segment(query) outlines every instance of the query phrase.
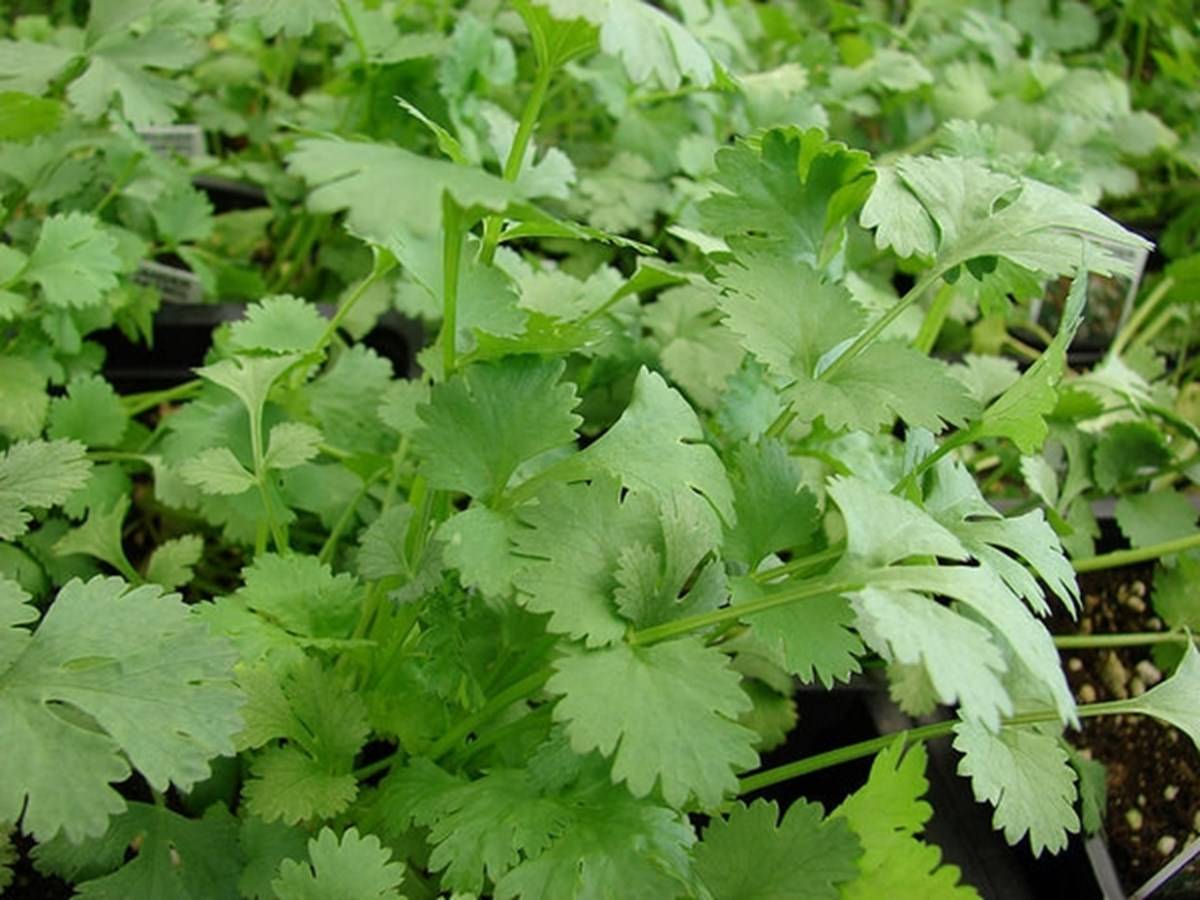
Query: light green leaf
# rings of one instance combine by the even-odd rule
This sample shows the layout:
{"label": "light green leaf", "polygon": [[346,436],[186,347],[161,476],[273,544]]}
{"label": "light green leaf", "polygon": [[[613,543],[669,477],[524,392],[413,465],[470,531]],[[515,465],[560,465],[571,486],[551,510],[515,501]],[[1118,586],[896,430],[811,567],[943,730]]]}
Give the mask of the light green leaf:
{"label": "light green leaf", "polygon": [[[3,90],[0,94],[0,140],[11,141],[21,141],[54,131],[58,127],[63,111],[63,105],[54,99],[37,97],[17,91]],[[4,52],[3,47],[13,47],[9,42],[2,42],[0,46],[0,55]],[[5,84],[4,73],[0,68],[0,85]]]}
{"label": "light green leaf", "polygon": [[271,884],[279,900],[344,900],[351,897],[355,900],[400,900],[399,888],[403,881],[404,865],[393,861],[391,851],[381,846],[379,839],[373,835],[360,836],[356,828],[348,828],[339,840],[330,828],[326,827],[308,843],[309,860],[304,862],[286,860],[280,864],[279,876]]}
{"label": "light green leaf", "polygon": [[194,567],[201,559],[204,548],[204,540],[200,535],[189,534],[163,542],[156,547],[147,563],[145,576],[147,581],[161,586],[169,590],[184,586],[192,580]]}
{"label": "light green leaf", "polygon": [[35,95],[44,94],[49,84],[77,55],[76,51],[51,44],[28,41],[6,41],[0,41],[0,89]]}
{"label": "light green leaf", "polygon": [[[514,581],[524,562],[513,550],[519,527],[514,519],[483,506],[474,506],[451,517],[439,529],[438,533],[444,542],[444,555],[446,562],[457,569],[464,585],[478,589],[490,597],[505,598],[512,594]],[[547,496],[542,502],[551,502]]]}
{"label": "light green leaf", "polygon": [[16,356],[2,355],[0,359],[0,384],[4,385],[3,401],[0,405],[0,430],[15,439],[33,439],[41,435],[49,401],[46,391],[47,375],[31,361]]}
{"label": "light green leaf", "polygon": [[726,816],[712,819],[694,853],[696,870],[715,900],[775,900],[782,897],[810,900],[839,900],[840,888],[857,875],[861,846],[844,820],[823,819],[823,810],[818,803],[793,802],[780,821],[777,804],[759,799],[747,806],[738,801]]}
{"label": "light green leaf", "polygon": [[1140,696],[1127,701],[1132,708],[1174,726],[1185,733],[1199,749],[1200,747],[1200,705],[1196,702],[1200,693],[1200,654],[1193,641],[1189,640],[1181,662],[1171,677]]}
{"label": "light green leaf", "polygon": [[77,376],[68,383],[66,396],[51,400],[47,432],[50,437],[58,439],[74,439],[93,447],[115,446],[120,443],[129,422],[129,416],[120,398],[110,384],[100,375]]}
{"label": "light green leaf", "polygon": [[339,8],[333,0],[239,0],[231,7],[234,21],[254,23],[265,38],[270,38],[281,32],[288,38],[302,38],[311,33],[317,24],[337,21],[339,17]]}
{"label": "light green leaf", "polygon": [[1123,482],[1170,464],[1171,455],[1162,432],[1156,425],[1144,420],[1116,422],[1099,437],[1094,453],[1093,472],[1097,486],[1106,491],[1118,491]]}
{"label": "light green leaf", "polygon": [[59,555],[84,554],[106,562],[135,584],[140,578],[127,558],[123,546],[123,524],[131,502],[129,495],[121,495],[111,507],[103,508],[97,507],[91,510],[84,524],[67,532],[53,546],[54,552]]}
{"label": "light green leaf", "polygon": [[864,851],[859,863],[860,875],[841,887],[841,900],[874,900],[886,897],[919,896],[928,900],[978,900],[978,894],[971,887],[958,884],[960,873],[956,866],[942,864],[939,847],[919,841],[917,837],[933,814],[932,806],[922,800],[929,786],[925,777],[926,753],[923,746],[918,744],[905,751],[903,739],[898,739],[875,757],[867,783],[831,813],[830,820],[844,818],[863,845]]}
{"label": "light green leaf", "polygon": [[613,783],[625,782],[635,797],[646,797],[659,782],[666,803],[679,808],[693,796],[702,809],[711,809],[736,788],[736,773],[757,765],[754,733],[736,723],[737,717],[751,707],[723,653],[703,646],[697,639],[687,638],[647,647],[632,647],[623,643],[605,649],[574,654],[560,659],[546,688],[549,693],[563,696],[554,709],[555,720],[565,723],[572,748],[580,754],[594,750],[613,758]]}
{"label": "light green leaf", "polygon": [[76,441],[57,440],[52,442],[38,441],[16,443],[0,454],[0,539],[11,541],[27,531],[31,516],[27,509],[47,508],[63,502],[87,483],[91,467],[84,446]]}
{"label": "light green leaf", "polygon": [[305,352],[314,348],[326,329],[326,324],[315,305],[290,295],[273,295],[247,307],[244,319],[233,323],[230,328],[230,346],[239,351],[269,350],[276,353]]}
{"label": "light green leaf", "polygon": [[544,452],[570,444],[582,419],[571,411],[578,404],[573,385],[561,381],[565,363],[561,361],[543,361],[533,357],[514,357],[491,363],[475,364],[432,390],[429,405],[417,408],[424,425],[413,436],[414,451],[423,459],[422,471],[433,487],[463,491],[486,502],[499,498],[519,464]]}
{"label": "light green leaf", "polygon": [[1155,612],[1172,628],[1185,628],[1200,633],[1200,591],[1195,590],[1200,581],[1200,558],[1193,552],[1180,555],[1173,566],[1155,571],[1152,598]]}
{"label": "light green leaf", "polygon": [[273,469],[289,469],[300,465],[317,456],[322,439],[320,431],[310,425],[296,422],[279,423],[272,427],[269,435],[268,446],[264,459],[264,466]]}
{"label": "light green leaf", "polygon": [[99,303],[103,295],[117,286],[116,274],[123,268],[117,252],[117,242],[92,215],[73,212],[53,215],[44,221],[37,243],[21,276],[22,280],[40,285],[48,303],[59,308],[83,308]]}
{"label": "light green leaf", "polygon": [[596,0],[590,3],[579,0],[538,0],[557,20],[585,19],[600,28],[600,44],[603,51],[620,59],[631,80],[638,84],[653,83],[674,92],[686,78],[699,86],[711,85],[716,77],[716,66],[702,43],[682,25],[664,12],[641,0]]}
{"label": "light green leaf", "polygon": [[1153,545],[1184,537],[1196,531],[1197,509],[1186,497],[1173,491],[1166,490],[1139,494],[1124,495],[1116,502],[1115,515],[1121,530],[1135,548]]}
{"label": "light green leaf", "polygon": [[829,481],[827,489],[846,521],[848,549],[849,554],[872,565],[886,565],[914,556],[936,556],[948,559],[965,560],[968,553],[956,537],[916,505],[857,478],[836,476]]}
{"label": "light green leaf", "polygon": [[232,495],[241,494],[255,486],[257,482],[253,474],[245,469],[228,447],[218,447],[204,450],[180,466],[179,471],[185,481],[209,494]]}
{"label": "light green leaf", "polygon": [[997,735],[976,723],[962,722],[955,727],[954,748],[963,754],[957,773],[971,778],[976,801],[991,803],[995,808],[993,827],[1003,831],[1007,841],[1014,845],[1027,835],[1034,855],[1039,857],[1044,848],[1055,854],[1067,846],[1068,834],[1079,832],[1080,823],[1074,808],[1076,797],[1076,774],[1057,736],[1028,727],[1005,727]]}
{"label": "light green leaf", "polygon": [[234,753],[232,737],[240,728],[241,696],[232,683],[233,651],[226,641],[214,637],[179,599],[150,586],[130,590],[119,578],[96,578],[86,583],[73,579],[63,589],[21,651],[0,674],[0,741],[7,750],[0,762],[0,819],[14,822],[23,816],[23,829],[46,841],[62,830],[72,842],[104,832],[109,817],[126,809],[124,801],[111,785],[130,776],[132,764],[156,790],[165,791],[171,782],[184,790],[208,776],[210,758]]}
{"label": "light green leaf", "polygon": [[250,414],[252,423],[258,421],[272,386],[276,380],[303,358],[297,354],[285,354],[273,357],[245,357],[241,356],[223,360],[196,370],[199,376],[228,390],[240,399]]}
{"label": "light green leaf", "polygon": [[820,526],[815,495],[801,484],[802,472],[781,441],[763,439],[755,444],[743,444],[735,451],[735,468],[731,476],[735,500],[736,526],[726,529],[724,548],[726,557],[747,563],[753,569],[769,555],[780,551],[806,548],[814,539]]}

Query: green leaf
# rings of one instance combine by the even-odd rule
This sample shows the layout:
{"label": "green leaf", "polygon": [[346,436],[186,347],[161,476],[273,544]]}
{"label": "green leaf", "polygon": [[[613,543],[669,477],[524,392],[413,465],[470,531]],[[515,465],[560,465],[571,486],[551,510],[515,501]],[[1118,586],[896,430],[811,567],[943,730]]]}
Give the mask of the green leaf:
{"label": "green leaf", "polygon": [[357,782],[352,773],[354,759],[369,734],[366,707],[358,695],[345,688],[334,673],[310,658],[279,676],[264,667],[248,671],[239,679],[249,698],[243,713],[246,725],[238,743],[243,748],[254,748],[281,739],[287,743],[267,747],[254,756],[249,777],[243,787],[243,799],[249,811],[268,822],[279,820],[291,825],[313,818],[330,818],[346,810],[357,794]]}
{"label": "green leaf", "polygon": [[12,438],[21,439],[37,438],[41,435],[49,401],[46,391],[47,376],[39,367],[29,360],[14,356],[2,355],[0,359],[0,381],[5,387],[4,403],[0,403],[0,430]]}
{"label": "green leaf", "polygon": [[[725,324],[743,338],[743,345],[788,387],[784,392],[802,423],[822,417],[830,428],[872,431],[891,424],[896,416],[913,425],[940,432],[943,422],[962,424],[978,410],[961,382],[954,378],[946,365],[897,342],[876,342],[829,376],[824,375],[833,355],[862,329],[867,315],[844,287],[825,281],[808,263],[791,260],[775,254],[743,252],[738,258],[742,266],[722,269],[721,282],[729,291],[721,304],[728,317]],[[894,378],[897,370],[907,373],[902,384]]]}
{"label": "green leaf", "polygon": [[915,504],[880,489],[861,479],[836,476],[829,481],[828,492],[837,505],[846,522],[848,549],[850,555],[871,565],[887,565],[914,556],[932,556],[958,560],[966,559],[967,552],[958,539]]}
{"label": "green leaf", "polygon": [[[126,809],[124,801],[111,786],[138,770],[155,790],[165,791],[171,782],[183,790],[208,776],[210,758],[234,753],[232,737],[239,729],[241,696],[232,683],[233,652],[227,641],[213,637],[178,599],[152,586],[131,589],[118,578],[95,578],[87,583],[73,580],[62,589],[34,633],[19,636],[22,647],[0,674],[0,740],[7,749],[0,763],[0,819],[14,822],[23,816],[23,829],[46,841],[62,830],[72,842],[104,832],[108,818]],[[13,607],[6,602],[9,622]]]}
{"label": "green leaf", "polygon": [[618,585],[617,572],[622,550],[631,545],[645,545],[655,541],[658,514],[656,506],[644,492],[631,493],[623,498],[620,483],[605,477],[589,484],[552,485],[540,494],[538,505],[521,508],[520,519],[529,528],[512,534],[516,553],[526,559],[512,579],[518,590],[518,601],[535,613],[551,613],[547,626],[550,631],[583,640],[590,648],[613,643],[622,639],[630,625],[619,616],[613,597]]}
{"label": "green leaf", "polygon": [[183,464],[179,469],[180,474],[185,481],[209,494],[232,495],[241,494],[257,485],[256,477],[244,467],[228,447],[218,447],[205,450]]}
{"label": "green leaf", "polygon": [[1157,568],[1154,576],[1152,600],[1155,612],[1172,628],[1185,628],[1200,633],[1200,594],[1194,587],[1200,583],[1200,558],[1194,553],[1187,553],[1179,556],[1174,566]]}
{"label": "green leaf", "polygon": [[735,722],[738,716],[750,708],[750,702],[738,686],[739,676],[729,668],[724,655],[691,637],[648,647],[634,647],[624,644],[562,658],[546,687],[549,693],[563,696],[553,711],[555,719],[564,723],[573,748],[578,754],[594,750],[613,758],[613,783],[625,782],[635,797],[647,796],[659,782],[666,803],[678,808],[694,796],[701,808],[710,809],[737,788],[735,773],[755,766],[759,758],[752,748],[756,735]]}
{"label": "green leaf", "polygon": [[597,0],[591,3],[580,0],[535,0],[557,19],[585,19],[600,28],[600,46],[604,52],[620,59],[630,79],[637,84],[655,83],[669,91],[676,91],[685,78],[700,86],[709,86],[716,80],[717,68],[702,43],[675,19],[643,0]]}
{"label": "green leaf", "polygon": [[[237,842],[238,822],[221,804],[212,805],[201,820],[189,820],[166,808],[140,803],[130,803],[127,811],[111,820],[106,834],[73,847],[63,836],[37,847],[37,865],[77,883],[77,896],[94,900],[123,900],[134,897],[153,897],[158,900],[206,900],[211,897],[235,897],[241,860]],[[89,877],[99,860],[109,856],[103,877]],[[123,862],[126,851],[132,853],[129,861]]]}
{"label": "green leaf", "polygon": [[287,422],[273,426],[269,432],[268,446],[264,459],[264,466],[273,469],[289,469],[300,465],[316,456],[323,439],[320,431],[310,425],[294,422]]}
{"label": "green leaf", "polygon": [[152,553],[146,567],[145,577],[147,581],[171,590],[188,584],[194,576],[193,569],[203,556],[204,542],[202,536],[190,534],[160,543]]}
{"label": "green leaf", "polygon": [[545,69],[558,69],[566,63],[595,49],[598,44],[598,31],[592,24],[584,19],[555,20],[544,6],[525,0],[518,0],[513,4],[522,17],[530,33],[539,67]]}
{"label": "green leaf", "polygon": [[326,329],[326,324],[315,305],[290,295],[274,295],[248,306],[243,319],[232,324],[230,328],[230,346],[237,351],[267,350],[278,353],[305,352],[314,348]]}
{"label": "green leaf", "polygon": [[859,843],[845,822],[833,819],[824,820],[820,804],[796,802],[789,807],[780,822],[777,804],[760,799],[747,806],[738,801],[727,816],[712,819],[695,851],[695,868],[715,900],[773,900],[784,897],[800,900],[836,900],[842,895],[839,888],[858,874]]}
{"label": "green leaf", "polygon": [[0,86],[7,90],[23,92],[34,95],[43,94],[49,85],[78,54],[75,50],[44,43],[37,43],[30,41],[6,41],[0,41]]}
{"label": "green leaf", "polygon": [[763,439],[754,444],[741,444],[735,452],[734,469],[730,478],[734,493],[736,525],[726,530],[723,548],[728,558],[747,563],[753,571],[768,555],[781,551],[807,548],[814,540],[820,527],[816,498],[802,483],[802,473],[798,464],[789,455],[782,441]]}
{"label": "green leaf", "polygon": [[252,424],[258,422],[271,388],[277,379],[303,358],[297,354],[286,354],[274,357],[233,357],[195,370],[199,376],[228,390],[240,399],[250,415]]}
{"label": "green leaf", "polygon": [[424,426],[413,435],[414,450],[423,460],[421,470],[433,487],[463,491],[488,503],[502,494],[518,465],[544,452],[573,443],[581,418],[572,412],[578,402],[572,384],[560,382],[565,364],[561,361],[545,361],[532,357],[513,357],[495,362],[474,364],[448,381],[433,387],[429,404],[417,409]]}
{"label": "green leaf", "polygon": [[12,867],[18,860],[17,850],[11,841],[10,832],[6,829],[0,837],[0,890],[5,890],[10,887],[14,879],[14,875]]}
{"label": "green leaf", "polygon": [[875,757],[867,783],[831,813],[830,820],[844,819],[862,843],[863,854],[859,863],[859,876],[841,887],[843,900],[873,900],[884,897],[919,896],[928,900],[968,900],[979,897],[973,888],[958,884],[960,873],[956,866],[942,864],[939,847],[919,841],[917,837],[934,813],[931,806],[922,800],[929,786],[925,777],[926,753],[920,743],[905,752],[903,739],[898,739]]}
{"label": "green leaf", "polygon": [[1195,701],[1200,692],[1200,653],[1189,639],[1182,660],[1171,677],[1140,696],[1127,701],[1133,709],[1172,725],[1182,731],[1200,748],[1200,708]]}
{"label": "green leaf", "polygon": [[994,172],[974,160],[952,157],[905,157],[894,165],[894,176],[881,176],[862,210],[861,225],[876,229],[876,245],[882,249],[892,247],[903,257],[915,252],[935,258],[937,270],[944,272],[981,256],[997,256],[1044,275],[1070,275],[1078,268],[1086,243],[1088,268],[1100,274],[1136,277],[1130,254],[1151,249],[1151,244],[1064,192],[1037,181]]}
{"label": "green leaf", "polygon": [[56,308],[82,308],[98,304],[104,295],[117,286],[116,275],[123,267],[117,252],[117,243],[94,216],[77,212],[50,216],[44,222],[36,245],[21,276],[22,280],[39,285],[48,303]]}
{"label": "green leaf", "polygon": [[68,384],[66,397],[52,399],[50,406],[47,432],[51,438],[78,440],[91,447],[115,446],[121,442],[129,422],[129,416],[120,398],[110,384],[100,375],[74,377]]}
{"label": "green leaf", "polygon": [[348,210],[347,225],[357,233],[383,243],[392,238],[399,222],[407,232],[434,237],[441,227],[442,193],[447,193],[465,210],[500,211],[521,197],[516,187],[476,167],[462,166],[446,161],[427,158],[393,146],[322,138],[300,140],[288,158],[288,172],[305,180],[310,186],[307,204],[310,211],[329,213]]}
{"label": "green leaf", "polygon": [[773,128],[756,141],[741,140],[716,154],[716,182],[723,190],[703,200],[699,207],[705,230],[722,238],[749,238],[758,248],[771,248],[786,259],[823,269],[844,241],[844,223],[863,203],[873,183],[869,155],[827,138],[822,129]]}
{"label": "green leaf", "polygon": [[288,38],[301,38],[309,35],[318,24],[337,21],[340,17],[337,5],[329,0],[239,0],[232,7],[233,21],[254,23],[265,38],[271,38],[281,32]]}
{"label": "green leaf", "polygon": [[182,0],[98,0],[92,4],[87,30],[86,51],[89,61],[86,71],[68,87],[67,95],[74,108],[86,119],[99,118],[119,99],[123,116],[137,128],[173,121],[175,108],[185,103],[191,93],[181,84],[152,70],[179,71],[201,58],[207,50],[204,39],[216,26],[219,10],[215,3]]}
{"label": "green leaf", "polygon": [[1006,437],[1012,440],[1024,455],[1039,452],[1049,431],[1044,418],[1053,411],[1058,399],[1057,386],[1062,377],[1066,363],[1066,352],[1082,322],[1087,296],[1087,272],[1080,272],[1074,279],[1068,294],[1058,332],[1041,356],[1024,372],[1018,380],[984,410],[982,417],[970,429],[976,437]]}
{"label": "green leaf", "polygon": [[47,508],[63,502],[87,483],[92,463],[86,459],[84,446],[75,441],[57,440],[52,442],[38,441],[16,443],[0,454],[0,539],[12,540],[26,532],[32,517],[27,509]]}
{"label": "green leaf", "polygon": [[305,862],[286,860],[280,864],[279,876],[271,884],[279,900],[341,900],[352,897],[356,900],[383,900],[389,898],[401,899],[398,889],[403,882],[404,864],[392,861],[392,852],[381,846],[379,839],[373,835],[360,836],[356,828],[348,828],[339,840],[330,828],[326,827],[308,843],[309,860]]}
{"label": "green leaf", "polygon": [[1162,432],[1153,424],[1143,421],[1113,423],[1100,437],[1094,450],[1093,471],[1097,486],[1106,491],[1116,491],[1123,482],[1168,464],[1171,460],[1171,454],[1166,445]]}
{"label": "green leaf", "polygon": [[887,661],[922,667],[938,700],[948,705],[960,702],[962,717],[982,722],[992,729],[999,728],[1002,717],[1013,713],[1012,703],[1002,681],[1006,668],[1004,656],[993,642],[987,629],[931,599],[911,592],[868,588],[854,594],[854,608],[858,615],[858,626],[864,640]]}
{"label": "green leaf", "polygon": [[1039,857],[1044,848],[1055,854],[1067,846],[1068,834],[1079,832],[1080,823],[1074,808],[1076,797],[1076,774],[1057,736],[1029,727],[1006,727],[996,734],[975,723],[963,722],[955,727],[954,748],[963,754],[957,773],[971,778],[976,801],[991,803],[995,808],[993,827],[1003,831],[1007,841],[1014,845],[1027,835],[1034,855]]}
{"label": "green leaf", "polygon": [[1196,531],[1197,509],[1184,495],[1169,490],[1138,494],[1124,495],[1116,502],[1115,515],[1119,526],[1134,548],[1149,546],[1184,537]]}
{"label": "green leaf", "polygon": [[[506,598],[511,595],[515,579],[524,562],[514,551],[519,527],[511,516],[499,513],[483,506],[474,506],[451,517],[437,531],[444,544],[443,553],[447,563],[458,570],[462,583],[468,587],[477,588],[486,595],[495,598]],[[544,494],[545,502],[551,502]]]}
{"label": "green leaf", "polygon": [[53,549],[59,555],[84,554],[106,562],[133,583],[141,580],[126,556],[123,546],[123,524],[131,502],[129,495],[121,495],[111,507],[92,509],[83,525],[69,531],[54,544]]}
{"label": "green leaf", "polygon": [[678,392],[668,386],[660,375],[642,367],[634,384],[632,399],[618,421],[603,435],[578,454],[566,460],[557,471],[565,477],[591,477],[604,474],[616,477],[626,486],[664,499],[674,497],[693,509],[697,518],[713,520],[714,531],[718,526],[713,511],[726,522],[734,521],[733,494],[723,465],[712,448],[703,443],[704,433],[696,414]]}
{"label": "green leaf", "polygon": [[34,137],[52,132],[57,128],[61,119],[63,110],[62,104],[53,99],[36,97],[26,93],[5,90],[0,92],[0,140],[13,141],[24,141]]}
{"label": "green leaf", "polygon": [[328,443],[363,453],[390,453],[395,446],[394,439],[377,414],[386,389],[392,384],[393,374],[390,362],[362,344],[356,344],[336,357],[333,364],[316,379],[305,387],[304,393],[308,398],[310,409]]}
{"label": "green leaf", "polygon": [[308,834],[301,828],[286,826],[279,822],[266,823],[255,816],[241,817],[239,833],[239,846],[243,857],[247,862],[238,881],[239,896],[253,900],[275,900],[276,896],[271,884],[284,860],[303,860],[308,856],[307,843]]}
{"label": "green leaf", "polygon": [[158,198],[151,209],[159,236],[171,248],[187,242],[200,242],[210,237],[214,229],[213,208],[205,193],[189,185],[182,186],[168,191]]}

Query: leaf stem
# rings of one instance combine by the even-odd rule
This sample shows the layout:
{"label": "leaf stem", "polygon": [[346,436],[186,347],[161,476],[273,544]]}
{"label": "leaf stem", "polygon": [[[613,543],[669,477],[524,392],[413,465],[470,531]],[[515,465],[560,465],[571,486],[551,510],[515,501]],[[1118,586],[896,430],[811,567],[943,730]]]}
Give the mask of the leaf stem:
{"label": "leaf stem", "polygon": [[120,173],[108,190],[92,209],[92,214],[98,216],[117,197],[133,176],[139,163],[143,159],[143,155],[139,152],[131,155]]}
{"label": "leaf stem", "polygon": [[1059,635],[1054,637],[1054,645],[1060,649],[1096,649],[1153,645],[1165,643],[1185,643],[1193,638],[1184,632],[1169,631],[1162,632],[1124,633],[1073,635]]}
{"label": "leaf stem", "polygon": [[363,278],[352,292],[340,302],[334,314],[329,321],[325,329],[314,346],[314,351],[319,352],[325,349],[329,345],[341,324],[374,283],[391,267],[382,266],[377,262],[367,276]]}
{"label": "leaf stem", "polygon": [[184,400],[188,399],[200,391],[204,383],[202,379],[196,378],[166,389],[141,393],[128,394],[122,397],[122,402],[128,414],[134,416],[160,405],[177,400]]}
{"label": "leaf stem", "polygon": [[1175,284],[1174,278],[1166,275],[1147,296],[1143,303],[1138,306],[1129,320],[1114,339],[1109,349],[1108,356],[1113,357],[1119,356],[1128,344],[1155,311],[1159,303]]}
{"label": "leaf stem", "polygon": [[457,308],[461,253],[463,245],[460,210],[457,203],[446,193],[443,197],[443,321],[441,338],[443,365],[443,379],[449,379],[455,370],[456,360]]}
{"label": "leaf stem", "polygon": [[933,350],[955,297],[955,290],[953,285],[945,283],[937,291],[922,322],[919,332],[913,340],[913,347],[920,352],[927,355]]}
{"label": "leaf stem", "polygon": [[625,640],[633,646],[643,646],[653,644],[694,631],[735,620],[803,600],[831,594],[851,592],[863,588],[861,584],[818,580],[794,588],[782,590],[748,602],[718,609],[630,632]]}
{"label": "leaf stem", "polygon": [[1200,532],[1185,537],[1143,547],[1116,551],[1105,554],[1073,560],[1073,567],[1077,573],[1105,570],[1157,559],[1164,556],[1200,547]]}
{"label": "leaf stem", "polygon": [[459,743],[481,725],[500,713],[516,702],[525,698],[539,690],[549,679],[554,672],[550,667],[546,666],[518,681],[493,696],[476,712],[462,720],[440,738],[429,750],[428,757],[436,761],[454,749]]}

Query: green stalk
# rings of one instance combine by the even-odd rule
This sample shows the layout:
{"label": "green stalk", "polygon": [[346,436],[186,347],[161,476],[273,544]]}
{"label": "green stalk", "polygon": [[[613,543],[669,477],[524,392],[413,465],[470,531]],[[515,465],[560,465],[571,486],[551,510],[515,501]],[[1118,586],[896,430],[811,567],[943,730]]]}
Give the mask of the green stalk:
{"label": "green stalk", "polygon": [[130,416],[134,416],[165,403],[169,403],[176,400],[186,400],[200,392],[204,383],[202,379],[192,379],[178,385],[162,390],[140,393],[129,394],[121,398],[126,411]]}
{"label": "green stalk", "polygon": [[954,286],[946,283],[939,288],[922,322],[921,328],[913,341],[913,348],[926,355],[932,351],[953,303],[955,292]]}
{"label": "green stalk", "polygon": [[1054,645],[1060,649],[1103,649],[1107,648],[1144,646],[1168,643],[1185,643],[1193,638],[1186,633],[1175,631],[1163,632],[1127,633],[1075,635],[1054,636]]}
{"label": "green stalk", "polygon": [[1171,276],[1167,276],[1160,281],[1146,298],[1144,302],[1137,307],[1129,320],[1112,342],[1108,356],[1113,357],[1120,356],[1124,349],[1146,322],[1161,300],[1171,289],[1175,283]]}
{"label": "green stalk", "polygon": [[379,470],[372,474],[369,478],[365,479],[362,486],[351,501],[342,512],[323,545],[318,555],[319,562],[326,563],[330,562],[342,535],[348,527],[351,520],[359,505],[375,482],[382,478],[383,470]]}
{"label": "green stalk", "polygon": [[368,275],[363,279],[349,296],[342,300],[313,349],[317,352],[324,350],[331,342],[341,324],[365,294],[368,289],[385,273],[386,267],[376,264]]}
{"label": "green stalk", "polygon": [[133,176],[139,163],[143,158],[141,153],[134,153],[129,159],[117,178],[105,194],[92,209],[92,214],[97,216],[117,197]]}
{"label": "green stalk", "polygon": [[[524,107],[521,118],[503,169],[503,179],[514,183],[520,175],[521,167],[543,106],[555,69],[552,65],[539,66],[533,87]],[[496,214],[486,218],[479,257],[482,262],[490,264],[493,260],[502,229],[502,218]]]}
{"label": "green stalk", "polygon": [[791,560],[784,564],[771,569],[756,571],[750,576],[755,582],[765,583],[777,580],[781,577],[795,574],[837,558],[845,552],[846,546],[845,541],[840,541],[821,551]]}
{"label": "green stalk", "polygon": [[553,673],[551,667],[545,667],[514,683],[491,698],[476,712],[462,720],[440,738],[429,750],[428,757],[435,761],[449,753],[464,739],[481,725],[493,718],[513,704],[533,694],[547,682]]}
{"label": "green stalk", "polygon": [[356,47],[360,57],[360,61],[365,71],[370,68],[369,54],[360,30],[356,21],[346,0],[337,0],[339,10],[348,31]]}
{"label": "green stalk", "polygon": [[626,639],[629,644],[636,646],[646,646],[698,630],[736,620],[785,605],[820,596],[850,592],[861,589],[863,584],[819,580],[799,587],[779,591],[749,602],[687,617],[655,626],[630,632]]}
{"label": "green stalk", "polygon": [[449,379],[455,370],[456,362],[457,306],[461,255],[463,244],[460,209],[449,196],[443,196],[443,321],[441,338],[443,359],[443,379]]}
{"label": "green stalk", "polygon": [[1081,573],[1110,569],[1157,559],[1164,556],[1200,547],[1200,532],[1189,536],[1144,547],[1116,551],[1105,554],[1074,560],[1073,565],[1076,572]]}

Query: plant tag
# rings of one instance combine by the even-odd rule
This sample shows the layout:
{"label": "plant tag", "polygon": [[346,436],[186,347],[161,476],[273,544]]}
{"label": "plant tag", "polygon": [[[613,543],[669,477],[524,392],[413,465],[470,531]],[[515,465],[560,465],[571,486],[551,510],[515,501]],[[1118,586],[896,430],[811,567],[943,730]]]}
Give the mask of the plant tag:
{"label": "plant tag", "polygon": [[179,124],[175,125],[149,126],[136,130],[139,137],[149,145],[154,151],[163,156],[177,155],[186,158],[202,156],[205,152],[205,145],[203,131],[197,124]]}
{"label": "plant tag", "polygon": [[199,278],[193,273],[187,270],[151,261],[142,261],[133,276],[135,282],[158,289],[164,303],[196,305],[203,302],[203,288]]}

